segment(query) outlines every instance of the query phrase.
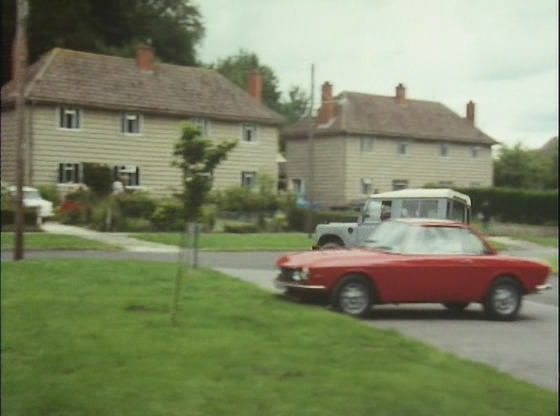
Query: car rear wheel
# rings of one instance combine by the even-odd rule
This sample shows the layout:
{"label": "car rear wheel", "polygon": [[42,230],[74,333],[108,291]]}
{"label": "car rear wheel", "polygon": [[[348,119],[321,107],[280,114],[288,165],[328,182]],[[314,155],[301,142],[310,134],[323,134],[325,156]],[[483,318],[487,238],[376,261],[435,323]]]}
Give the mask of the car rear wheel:
{"label": "car rear wheel", "polygon": [[499,278],[493,283],[483,304],[484,310],[487,316],[491,319],[503,321],[510,321],[516,318],[521,307],[522,301],[522,291],[520,285],[515,279],[506,277]]}
{"label": "car rear wheel", "polygon": [[343,278],[334,290],[334,294],[332,302],[336,309],[348,315],[355,317],[364,317],[368,315],[373,304],[373,296],[370,282],[362,276],[356,275],[350,275]]}
{"label": "car rear wheel", "polygon": [[460,312],[467,308],[469,304],[468,302],[453,302],[451,303],[443,303],[443,306],[449,310],[453,312]]}

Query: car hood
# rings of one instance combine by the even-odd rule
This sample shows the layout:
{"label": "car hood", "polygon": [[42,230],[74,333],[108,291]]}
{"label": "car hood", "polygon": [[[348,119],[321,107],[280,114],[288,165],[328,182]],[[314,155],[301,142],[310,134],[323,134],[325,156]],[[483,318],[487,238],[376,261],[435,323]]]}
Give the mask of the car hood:
{"label": "car hood", "polygon": [[276,264],[279,267],[295,268],[312,267],[328,267],[332,265],[341,266],[348,264],[356,266],[363,263],[371,264],[373,262],[382,262],[390,259],[394,259],[397,254],[360,248],[352,249],[328,250],[321,250],[292,253],[288,254],[277,259]]}

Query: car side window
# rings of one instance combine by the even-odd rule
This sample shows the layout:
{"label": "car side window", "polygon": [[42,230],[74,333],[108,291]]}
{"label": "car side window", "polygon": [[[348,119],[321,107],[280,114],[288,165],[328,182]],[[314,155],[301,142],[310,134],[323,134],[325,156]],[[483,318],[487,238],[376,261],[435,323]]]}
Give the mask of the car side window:
{"label": "car side window", "polygon": [[485,246],[481,240],[469,230],[456,227],[428,226],[418,227],[418,229],[412,234],[405,250],[406,254],[427,255],[480,255],[485,253]]}
{"label": "car side window", "polygon": [[486,248],[484,244],[479,237],[474,234],[469,230],[465,229],[462,229],[463,233],[463,237],[462,241],[463,245],[463,253],[469,255],[480,255],[486,253]]}

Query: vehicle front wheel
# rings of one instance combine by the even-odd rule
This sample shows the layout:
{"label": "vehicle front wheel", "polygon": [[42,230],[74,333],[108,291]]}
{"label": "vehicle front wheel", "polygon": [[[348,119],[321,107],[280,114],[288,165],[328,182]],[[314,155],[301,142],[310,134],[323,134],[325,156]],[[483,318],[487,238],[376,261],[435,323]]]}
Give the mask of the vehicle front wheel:
{"label": "vehicle front wheel", "polygon": [[355,317],[364,317],[368,315],[373,304],[373,297],[371,284],[365,277],[357,275],[350,275],[343,278],[336,287],[333,293],[332,303],[335,308],[348,315]]}
{"label": "vehicle front wheel", "polygon": [[449,310],[453,312],[460,312],[467,308],[469,304],[468,302],[453,302],[451,303],[443,303],[443,306]]}
{"label": "vehicle front wheel", "polygon": [[518,282],[512,278],[506,277],[500,277],[492,285],[483,304],[484,310],[487,316],[491,319],[503,321],[511,321],[516,318],[521,307],[522,301],[522,291]]}

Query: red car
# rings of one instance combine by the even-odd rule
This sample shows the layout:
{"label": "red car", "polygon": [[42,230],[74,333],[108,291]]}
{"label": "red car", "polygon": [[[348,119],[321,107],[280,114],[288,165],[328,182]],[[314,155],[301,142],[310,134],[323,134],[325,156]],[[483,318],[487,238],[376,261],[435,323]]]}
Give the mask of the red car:
{"label": "red car", "polygon": [[402,219],[381,223],[371,234],[363,247],[350,249],[310,251],[285,255],[276,261],[280,271],[274,285],[292,295],[320,294],[324,296],[332,306],[347,314],[354,316],[366,316],[374,304],[425,303],[441,303],[451,311],[461,311],[471,303],[481,303],[488,317],[497,320],[514,320],[520,309],[523,295],[534,293],[551,288],[545,283],[551,271],[547,264],[536,261],[500,255],[486,240],[468,225],[454,221],[425,219]]}

